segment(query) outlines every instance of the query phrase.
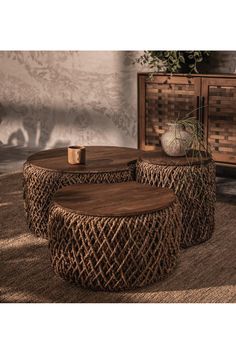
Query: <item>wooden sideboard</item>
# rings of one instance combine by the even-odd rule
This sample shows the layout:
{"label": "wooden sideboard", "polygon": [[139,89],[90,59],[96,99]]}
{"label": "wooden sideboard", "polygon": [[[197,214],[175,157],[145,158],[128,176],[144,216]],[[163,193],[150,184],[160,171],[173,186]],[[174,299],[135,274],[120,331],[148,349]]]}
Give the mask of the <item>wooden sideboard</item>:
{"label": "wooden sideboard", "polygon": [[160,143],[160,138],[167,128],[167,123],[176,118],[179,113],[182,117],[190,111],[199,107],[205,106],[196,112],[197,117],[203,126],[205,137],[211,145],[214,160],[220,164],[225,164],[229,166],[236,166],[236,75],[214,75],[196,74],[192,75],[182,74],[154,74],[152,80],[150,80],[148,73],[140,73],[138,77],[138,142],[139,148],[146,150],[159,150],[161,146]]}

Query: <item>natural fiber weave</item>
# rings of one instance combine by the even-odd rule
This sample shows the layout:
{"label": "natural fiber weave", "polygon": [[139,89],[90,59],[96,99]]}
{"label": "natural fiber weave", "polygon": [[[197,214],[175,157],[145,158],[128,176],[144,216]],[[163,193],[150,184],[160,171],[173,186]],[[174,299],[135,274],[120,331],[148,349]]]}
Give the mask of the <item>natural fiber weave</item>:
{"label": "natural fiber weave", "polygon": [[113,183],[124,182],[134,180],[135,165],[131,162],[127,168],[106,172],[93,172],[89,173],[79,172],[75,173],[63,172],[58,172],[52,171],[31,165],[29,162],[25,162],[23,169],[23,193],[24,205],[27,221],[30,231],[39,237],[47,238],[48,214],[50,203],[55,192],[60,188],[64,186],[81,183]]}
{"label": "natural fiber weave", "polygon": [[51,260],[54,271],[66,280],[97,290],[117,291],[139,287],[156,282],[172,271],[178,260],[181,229],[181,211],[179,203],[175,201],[170,207],[152,213],[135,216],[119,217],[108,217],[84,216],[64,209],[60,206],[52,205],[50,212],[49,225],[49,247],[51,254]]}
{"label": "natural fiber weave", "polygon": [[176,194],[181,204],[183,217],[182,220],[183,226],[181,240],[181,247],[188,247],[206,241],[212,236],[214,229],[214,215],[216,195],[215,170],[215,163],[212,161],[203,164],[188,166],[183,166],[177,165],[173,166],[153,164],[145,161],[138,161],[136,168],[136,178],[139,183],[146,183],[160,187],[166,187],[172,189]]}

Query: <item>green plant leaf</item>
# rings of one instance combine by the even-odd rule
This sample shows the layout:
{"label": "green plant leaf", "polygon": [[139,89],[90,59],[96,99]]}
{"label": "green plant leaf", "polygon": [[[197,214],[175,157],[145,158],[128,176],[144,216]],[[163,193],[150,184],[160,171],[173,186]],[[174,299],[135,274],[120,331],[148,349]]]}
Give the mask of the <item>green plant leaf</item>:
{"label": "green plant leaf", "polygon": [[183,64],[186,64],[189,73],[198,72],[198,63],[202,62],[204,59],[210,55],[210,51],[144,51],[144,54],[135,60],[135,63],[139,63],[141,65],[147,65],[155,72],[162,71],[164,70],[171,73],[177,72],[181,69]]}

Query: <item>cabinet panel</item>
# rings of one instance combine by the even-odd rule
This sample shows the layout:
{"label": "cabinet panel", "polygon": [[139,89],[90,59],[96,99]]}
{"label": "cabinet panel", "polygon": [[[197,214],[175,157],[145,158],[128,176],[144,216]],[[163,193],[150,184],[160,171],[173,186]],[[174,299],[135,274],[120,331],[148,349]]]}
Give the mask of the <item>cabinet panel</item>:
{"label": "cabinet panel", "polygon": [[202,82],[203,94],[206,98],[208,106],[205,111],[204,120],[207,127],[207,135],[212,151],[214,160],[218,162],[229,163],[236,164],[236,79],[226,79],[218,78],[210,79],[204,78]]}
{"label": "cabinet panel", "polygon": [[161,135],[167,130],[167,123],[177,118],[179,113],[181,117],[182,117],[197,107],[198,101],[197,97],[200,96],[200,83],[201,79],[197,77],[175,76],[161,76],[155,75],[153,80],[149,80],[148,75],[139,75],[139,148],[147,150],[154,150],[159,149],[161,145],[160,140]]}

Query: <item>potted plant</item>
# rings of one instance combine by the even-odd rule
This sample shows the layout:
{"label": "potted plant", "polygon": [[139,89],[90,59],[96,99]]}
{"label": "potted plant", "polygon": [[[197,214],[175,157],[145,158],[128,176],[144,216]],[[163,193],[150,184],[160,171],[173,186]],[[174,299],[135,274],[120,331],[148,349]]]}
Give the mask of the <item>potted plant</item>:
{"label": "potted plant", "polygon": [[135,63],[138,63],[142,65],[147,65],[152,71],[150,74],[151,77],[155,72],[180,73],[182,72],[191,74],[192,73],[198,73],[199,71],[200,64],[204,61],[209,57],[210,53],[209,51],[144,51],[144,54],[135,59]]}
{"label": "potted plant", "polygon": [[167,155],[172,156],[187,156],[191,152],[195,154],[200,157],[203,155],[210,153],[210,148],[208,144],[204,139],[204,134],[201,123],[199,121],[196,116],[191,116],[193,113],[206,106],[202,106],[189,112],[183,117],[178,116],[177,119],[166,124],[169,126],[169,130],[162,134],[161,139],[161,144],[164,151]]}

